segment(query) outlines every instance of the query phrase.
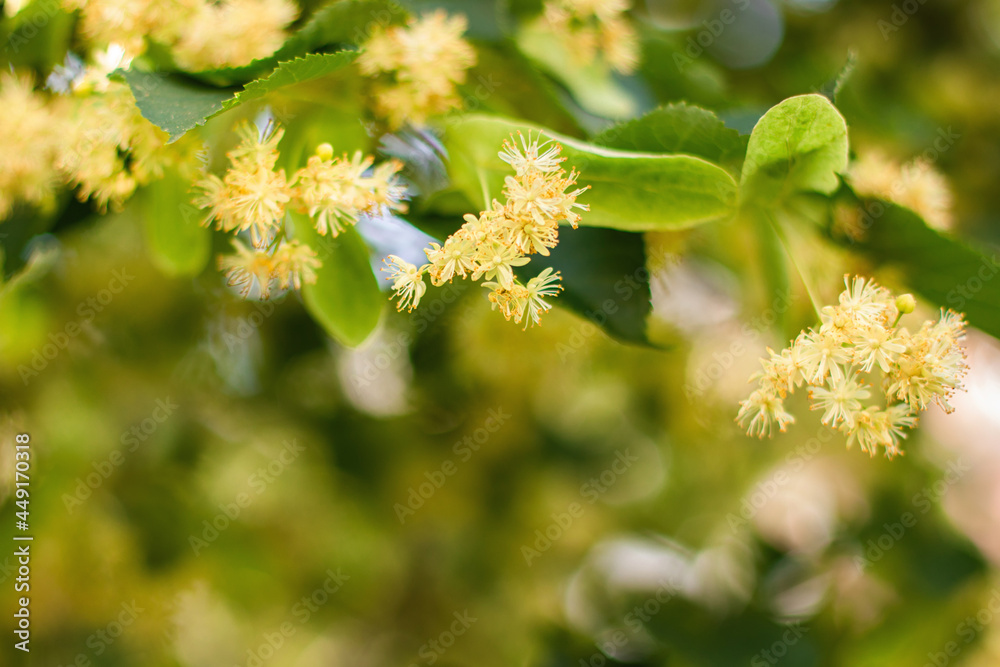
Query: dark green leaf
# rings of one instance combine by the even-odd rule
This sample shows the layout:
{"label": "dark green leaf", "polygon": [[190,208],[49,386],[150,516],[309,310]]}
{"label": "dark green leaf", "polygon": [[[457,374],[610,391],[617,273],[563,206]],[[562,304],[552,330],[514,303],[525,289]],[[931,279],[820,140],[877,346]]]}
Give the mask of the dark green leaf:
{"label": "dark green leaf", "polygon": [[357,55],[355,51],[342,51],[334,54],[312,54],[281,63],[268,77],[251,82],[241,91],[208,87],[175,74],[149,73],[131,70],[118,70],[112,75],[127,81],[143,116],[168,133],[172,142],[197,125],[202,125],[208,118],[242,104],[262,97],[280,88],[325,76],[351,63]]}
{"label": "dark green leaf", "polygon": [[646,329],[647,318],[651,311],[649,279],[642,235],[609,229],[589,228],[572,229],[567,227],[560,230],[558,246],[552,250],[550,256],[533,255],[530,262],[518,273],[527,278],[533,277],[549,266],[561,272],[564,291],[552,301],[555,305],[567,307],[601,327],[614,337],[625,342],[649,344]]}
{"label": "dark green leaf", "polygon": [[879,262],[901,271],[907,282],[915,291],[935,305],[966,313],[971,324],[994,336],[1000,337],[1000,254],[994,250],[978,250],[951,236],[940,233],[928,227],[919,216],[907,209],[885,202],[872,201],[865,206],[866,214],[872,221],[859,248]]}
{"label": "dark green leaf", "polygon": [[657,109],[640,118],[614,125],[595,137],[593,143],[612,148],[650,152],[677,153],[693,155],[718,163],[742,159],[746,149],[746,140],[736,130],[728,128],[713,112],[680,102]]}
{"label": "dark green leaf", "polygon": [[232,99],[237,91],[233,89],[221,89],[207,87],[177,75],[129,70],[117,70],[112,76],[121,78],[130,86],[140,112],[148,120],[168,133],[172,142],[191,129],[223,110],[225,102]]}

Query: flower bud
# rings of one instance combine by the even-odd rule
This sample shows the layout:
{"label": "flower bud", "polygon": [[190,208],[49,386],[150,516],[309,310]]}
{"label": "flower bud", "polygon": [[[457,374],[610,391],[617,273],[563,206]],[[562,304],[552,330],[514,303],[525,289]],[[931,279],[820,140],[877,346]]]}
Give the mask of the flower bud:
{"label": "flower bud", "polygon": [[328,160],[332,158],[334,152],[331,143],[323,143],[318,145],[316,149],[315,154],[323,160]]}
{"label": "flower bud", "polygon": [[916,304],[916,300],[912,294],[902,294],[897,297],[895,301],[895,305],[900,314],[908,314],[914,311]]}

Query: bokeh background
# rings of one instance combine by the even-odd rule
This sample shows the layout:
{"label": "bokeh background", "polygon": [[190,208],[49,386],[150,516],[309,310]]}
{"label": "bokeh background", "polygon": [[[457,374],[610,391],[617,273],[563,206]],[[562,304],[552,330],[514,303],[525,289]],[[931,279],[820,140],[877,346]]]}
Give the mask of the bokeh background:
{"label": "bokeh background", "polygon": [[[216,667],[234,665],[714,666],[997,665],[1000,650],[1000,342],[973,329],[967,341],[971,370],[952,416],[933,408],[905,444],[906,456],[890,461],[849,450],[798,402],[796,428],[769,441],[749,440],[733,420],[766,345],[778,347],[815,317],[801,285],[775,303],[753,279],[762,269],[742,230],[722,225],[647,239],[661,260],[652,273],[653,322],[666,349],[621,344],[584,318],[559,308],[528,333],[497,316],[477,288],[431,291],[413,315],[386,310],[375,334],[357,350],[329,340],[293,294],[269,305],[241,302],[211,268],[191,280],[166,277],[149,259],[143,237],[142,192],[122,212],[99,216],[86,204],[68,202],[44,225],[23,213],[1,224],[8,279],[36,259],[0,296],[0,544],[14,535],[13,433],[32,437],[32,651],[27,664]],[[571,81],[550,80],[561,108],[533,111],[534,99],[519,100],[518,112],[578,137],[598,132],[611,112],[628,115],[680,100],[715,108],[730,126],[747,134],[765,109],[793,94],[831,94],[848,121],[853,149],[880,148],[903,160],[924,153],[944,133],[956,139],[933,159],[955,192],[955,234],[994,250],[1000,242],[1000,114],[1000,3],[991,0],[919,2],[724,0],[720,2],[645,0],[631,11],[642,38],[643,65],[637,75],[611,77],[607,95],[595,101]],[[466,14],[481,63],[502,62],[516,25],[538,7],[519,1],[438,3]],[[866,273],[864,262],[827,247],[797,256],[831,301],[839,290],[843,266]],[[0,552],[4,628],[14,606],[12,546]],[[32,64],[43,75],[74,43],[54,36]],[[20,370],[53,342],[60,350],[32,374]],[[715,35],[716,18],[728,8],[737,20]],[[24,16],[6,9],[5,40]],[[482,101],[510,113],[509,98]],[[16,659],[5,630],[2,651]],[[891,269],[878,277],[895,288]]]}

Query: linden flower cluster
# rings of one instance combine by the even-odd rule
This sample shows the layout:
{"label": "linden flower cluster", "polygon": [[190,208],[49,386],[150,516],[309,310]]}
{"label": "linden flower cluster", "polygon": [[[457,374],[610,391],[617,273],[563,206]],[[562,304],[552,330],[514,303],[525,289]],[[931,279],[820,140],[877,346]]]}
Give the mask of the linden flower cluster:
{"label": "linden flower cluster", "polygon": [[296,240],[287,240],[284,232],[286,213],[292,209],[311,217],[319,234],[336,236],[348,225],[356,223],[360,214],[380,215],[388,211],[406,210],[401,200],[406,188],[398,183],[396,175],[403,165],[396,161],[386,162],[372,169],[374,160],[358,152],[350,159],[346,156],[335,158],[330,144],[321,144],[305,166],[288,179],[283,169],[275,169],[279,157],[278,146],[285,130],[270,126],[262,135],[253,124],[245,123],[237,129],[241,143],[227,154],[231,165],[223,178],[208,173],[194,184],[196,205],[209,211],[201,224],[208,226],[214,221],[217,229],[236,234],[248,231],[252,248],[237,239],[232,240],[236,253],[219,257],[219,267],[226,273],[228,285],[237,287],[245,299],[256,289],[262,299],[268,299],[275,284],[281,289],[300,288],[303,283],[314,283],[321,261],[312,249]]}
{"label": "linden flower cluster", "polygon": [[82,201],[92,197],[103,212],[110,208],[118,210],[138,187],[162,176],[165,164],[181,159],[173,150],[165,150],[168,137],[162,130],[143,118],[128,87],[124,84],[108,82],[105,89],[78,90],[70,98],[69,126],[56,162],[71,182],[78,186],[78,197]]}
{"label": "linden flower cluster", "polygon": [[439,10],[418,19],[411,18],[405,27],[396,26],[375,32],[364,46],[364,50],[357,60],[362,74],[380,78],[374,85],[375,112],[386,120],[392,129],[397,129],[407,122],[415,125],[424,123],[428,117],[461,107],[461,103],[456,86],[465,82],[468,69],[476,63],[475,50],[461,37],[467,26],[466,18],[461,15],[450,17],[443,11]]}
{"label": "linden flower cluster", "polygon": [[[753,377],[759,380],[758,387],[741,405],[737,420],[753,436],[771,435],[775,425],[783,432],[795,418],[784,410],[783,400],[797,388],[807,384],[813,410],[824,410],[822,422],[846,435],[849,448],[857,441],[861,449],[873,456],[880,445],[889,459],[900,453],[899,442],[917,424],[917,414],[935,402],[947,412],[953,411],[947,399],[962,386],[961,381],[967,370],[965,354],[959,342],[964,336],[965,323],[961,315],[943,309],[939,321],[927,321],[914,333],[896,326],[903,314],[914,311],[915,299],[907,294],[894,299],[888,290],[863,277],[845,278],[846,290],[839,296],[839,305],[822,308],[820,328],[801,333],[780,355],[769,349],[770,359],[762,361],[764,370]],[[873,397],[873,385],[879,387],[883,406],[866,402]]]}
{"label": "linden flower cluster", "polygon": [[590,64],[602,56],[604,61],[619,73],[628,74],[634,71],[638,63],[638,40],[635,32],[624,16],[629,4],[627,0],[550,0],[545,4],[544,13],[545,21],[563,44],[568,52],[582,64]]}
{"label": "linden flower cluster", "polygon": [[8,216],[15,202],[22,201],[41,206],[51,205],[54,201],[54,189],[59,180],[59,174],[54,165],[55,156],[59,146],[57,133],[54,128],[59,127],[61,118],[53,113],[42,94],[34,92],[30,77],[7,73],[0,76],[0,107],[6,110],[5,122],[0,125],[0,180],[0,221]]}
{"label": "linden flower cluster", "polygon": [[173,47],[173,55],[180,65],[189,69],[219,68],[244,65],[256,59],[267,57],[280,48],[287,38],[286,28],[297,18],[299,11],[295,3],[285,0],[230,0],[219,2],[180,0],[177,5],[187,10],[182,28],[163,40]]}
{"label": "linden flower cluster", "polygon": [[908,208],[918,214],[931,226],[940,230],[950,229],[952,225],[952,193],[946,180],[925,158],[917,158],[906,164],[900,164],[877,150],[862,154],[851,166],[848,173],[848,180],[858,195],[881,198]]}
{"label": "linden flower cluster", "polygon": [[122,44],[128,53],[138,55],[145,51],[147,38],[171,48],[175,59],[183,68],[195,70],[245,65],[258,58],[269,56],[283,44],[286,38],[285,28],[298,16],[298,7],[289,0],[227,0],[220,2],[209,0],[62,0],[68,10],[79,10],[81,14],[81,31],[88,41],[95,45]]}
{"label": "linden flower cluster", "polygon": [[506,177],[504,190],[505,204],[493,199],[491,208],[476,215],[466,214],[463,226],[448,238],[443,246],[433,243],[424,251],[429,262],[419,267],[391,254],[386,261],[400,309],[415,309],[426,290],[425,273],[433,285],[440,286],[458,276],[474,280],[485,279],[493,309],[499,309],[506,319],[525,323],[525,328],[540,323],[540,316],[552,307],[543,298],[556,296],[561,289],[559,273],[547,268],[523,285],[514,275],[514,268],[528,263],[530,254],[550,255],[549,250],[558,244],[558,223],[565,219],[575,228],[581,217],[574,209],[589,210],[589,206],[577,203],[576,198],[591,186],[573,189],[579,175],[573,170],[569,175],[558,165],[566,159],[559,157],[562,146],[521,136],[519,147],[516,140],[505,141],[499,157],[514,169],[515,175]]}

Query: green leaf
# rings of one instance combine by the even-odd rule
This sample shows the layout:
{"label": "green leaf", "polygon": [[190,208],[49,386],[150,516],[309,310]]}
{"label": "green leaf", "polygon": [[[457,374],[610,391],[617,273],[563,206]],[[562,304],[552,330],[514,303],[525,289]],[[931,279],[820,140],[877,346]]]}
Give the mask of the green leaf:
{"label": "green leaf", "polygon": [[727,127],[713,112],[681,102],[657,109],[640,118],[613,125],[594,138],[592,143],[616,149],[695,155],[717,163],[728,162],[741,159],[746,151],[746,139],[735,130]]}
{"label": "green leaf", "polygon": [[191,204],[187,184],[175,171],[168,171],[164,177],[153,182],[143,190],[141,214],[144,220],[145,235],[151,257],[155,265],[167,274],[175,276],[197,274],[204,268],[210,253],[211,231],[200,225],[201,212]]}
{"label": "green leaf", "polygon": [[[943,234],[929,227],[918,215],[907,209],[887,202],[872,202],[866,209],[873,220],[859,248],[880,263],[901,271],[907,283],[921,296],[936,305],[965,313],[970,324],[996,337],[1000,336],[1000,253],[993,250],[980,251],[951,236]],[[884,207],[884,213],[875,216],[879,204]]]}
{"label": "green leaf", "polygon": [[72,39],[74,28],[77,18],[76,13],[65,9],[57,2],[49,3],[21,3],[25,5],[11,17],[0,17],[0,38],[4,43],[4,67],[22,69],[32,68],[42,72],[50,72],[56,66],[62,64]]}
{"label": "green leaf", "polygon": [[[544,130],[545,136],[563,144],[566,168],[575,167],[580,173],[580,184],[594,186],[579,199],[591,207],[590,213],[584,213],[580,225],[613,228],[628,231],[646,231],[689,228],[706,222],[727,218],[735,211],[738,189],[732,177],[719,166],[697,157],[690,156],[627,152],[600,147]],[[504,179],[513,172],[498,156],[503,140],[520,131],[527,137],[529,131],[537,133],[540,128],[494,116],[470,115],[447,125],[443,142],[450,155],[449,172],[453,184],[474,202],[484,202],[484,193],[490,198],[500,198]]]}
{"label": "green leaf", "polygon": [[576,230],[565,228],[560,230],[559,243],[548,257],[533,254],[530,262],[517,272],[524,279],[529,279],[548,267],[560,271],[564,290],[551,302],[558,306],[567,307],[602,328],[615,338],[625,342],[649,345],[646,325],[651,309],[649,278],[642,235],[617,230],[582,227]]}
{"label": "green leaf", "polygon": [[111,75],[128,83],[143,116],[169,134],[172,143],[189,130],[204,123],[208,118],[247,102],[255,100],[283,87],[328,75],[351,63],[358,53],[352,51],[341,51],[333,54],[312,54],[282,63],[267,77],[248,83],[242,91],[208,87],[175,74],[152,73],[130,70],[118,70]]}
{"label": "green leaf", "polygon": [[848,159],[847,125],[839,112],[824,96],[811,94],[787,99],[771,109],[759,120],[751,135],[743,168],[741,183],[745,196],[771,204],[797,192],[812,191],[828,194],[837,189],[839,184],[838,174],[846,170]]}
{"label": "green leaf", "polygon": [[308,217],[292,213],[295,238],[311,247],[318,255],[323,264],[317,271],[317,283],[303,285],[302,294],[307,309],[331,337],[350,348],[361,344],[377,326],[386,298],[380,291],[370,264],[366,245],[353,227],[348,227],[336,237],[319,235]]}
{"label": "green leaf", "polygon": [[225,103],[233,98],[237,91],[233,89],[221,89],[207,87],[178,75],[119,69],[112,73],[111,77],[120,79],[129,85],[141,114],[148,120],[168,133],[171,142],[177,140],[186,132],[222,111]]}

